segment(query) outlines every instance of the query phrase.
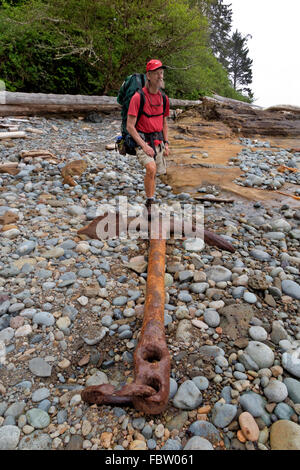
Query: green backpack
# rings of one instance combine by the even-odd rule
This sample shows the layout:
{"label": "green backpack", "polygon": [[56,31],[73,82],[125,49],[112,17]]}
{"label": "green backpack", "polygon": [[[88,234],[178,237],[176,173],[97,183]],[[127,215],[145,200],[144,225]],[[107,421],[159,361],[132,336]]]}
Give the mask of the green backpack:
{"label": "green backpack", "polygon": [[[142,114],[145,101],[145,96],[142,90],[146,83],[146,74],[136,73],[126,77],[126,78],[119,90],[117,98],[117,102],[122,106],[121,114],[122,120],[121,128],[122,136],[117,136],[116,145],[120,154],[125,155],[125,154],[136,155],[136,143],[127,130],[127,116],[130,102],[133,95],[138,91],[141,97],[140,101],[140,105],[136,122],[137,124]],[[162,93],[163,97],[163,112],[165,112],[166,104],[166,98],[164,93]],[[151,114],[146,116],[151,117]]]}

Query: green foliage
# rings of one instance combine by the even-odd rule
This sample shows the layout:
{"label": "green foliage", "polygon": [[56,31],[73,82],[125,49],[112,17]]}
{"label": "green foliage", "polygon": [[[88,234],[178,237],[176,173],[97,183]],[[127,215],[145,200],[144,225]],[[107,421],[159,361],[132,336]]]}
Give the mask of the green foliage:
{"label": "green foliage", "polygon": [[214,92],[226,96],[234,93],[226,71],[214,56],[209,44],[210,33],[208,20],[205,13],[213,0],[124,0],[34,0],[4,0],[0,9],[0,75],[6,83],[6,89],[12,91],[82,94],[106,94],[115,95],[126,76],[135,72],[144,72],[146,62],[152,58],[158,58],[170,67],[166,72],[166,91],[170,96],[194,99]]}

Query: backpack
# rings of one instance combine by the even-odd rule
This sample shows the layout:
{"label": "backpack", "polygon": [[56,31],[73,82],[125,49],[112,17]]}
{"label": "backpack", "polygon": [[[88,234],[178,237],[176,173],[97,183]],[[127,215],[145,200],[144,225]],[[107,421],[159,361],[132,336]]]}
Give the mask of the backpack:
{"label": "backpack", "polygon": [[[122,135],[117,137],[116,146],[120,154],[124,155],[128,154],[132,155],[136,155],[136,147],[137,145],[135,141],[127,131],[127,117],[130,101],[133,95],[138,91],[140,94],[140,105],[136,122],[137,124],[142,114],[145,101],[145,96],[142,90],[146,83],[146,74],[136,73],[126,77],[118,92],[117,101],[122,107],[121,114],[122,120],[121,129]],[[166,95],[161,91],[163,98],[163,113],[165,112],[166,106]]]}

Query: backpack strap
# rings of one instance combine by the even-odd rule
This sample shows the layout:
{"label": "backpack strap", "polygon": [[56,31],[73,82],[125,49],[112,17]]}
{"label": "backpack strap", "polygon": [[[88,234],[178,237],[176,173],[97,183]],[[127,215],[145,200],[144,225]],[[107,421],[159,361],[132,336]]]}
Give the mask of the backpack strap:
{"label": "backpack strap", "polygon": [[140,95],[140,102],[139,109],[137,117],[136,124],[136,126],[140,118],[143,113],[143,110],[145,102],[145,95],[142,89],[138,90],[138,92]]}

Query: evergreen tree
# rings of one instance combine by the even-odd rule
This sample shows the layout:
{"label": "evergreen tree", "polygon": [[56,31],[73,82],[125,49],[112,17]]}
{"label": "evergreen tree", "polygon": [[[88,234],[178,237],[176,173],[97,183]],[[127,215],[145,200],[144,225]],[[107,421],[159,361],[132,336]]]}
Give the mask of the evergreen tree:
{"label": "evergreen tree", "polygon": [[231,5],[224,5],[222,0],[210,0],[212,1],[208,4],[207,13],[210,23],[210,45],[215,56],[222,65],[227,69],[229,64],[228,57],[228,52],[227,47],[230,40],[230,34],[232,19],[232,14]]}
{"label": "evergreen tree", "polygon": [[249,50],[247,46],[247,42],[250,35],[243,36],[237,29],[233,34],[231,39],[228,43],[228,55],[229,65],[227,69],[234,89],[239,92],[246,92],[250,98],[254,96],[248,86],[252,81],[252,65],[253,61],[248,56]]}

